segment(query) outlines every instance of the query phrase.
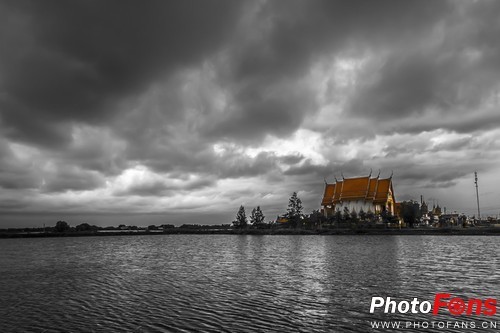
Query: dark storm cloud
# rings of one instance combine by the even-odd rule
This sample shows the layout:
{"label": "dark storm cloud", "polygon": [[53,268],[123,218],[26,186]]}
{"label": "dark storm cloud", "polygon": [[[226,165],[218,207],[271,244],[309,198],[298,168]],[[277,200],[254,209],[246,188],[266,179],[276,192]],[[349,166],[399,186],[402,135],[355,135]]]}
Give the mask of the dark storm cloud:
{"label": "dark storm cloud", "polygon": [[117,140],[110,132],[101,128],[79,128],[73,129],[74,135],[71,141],[56,151],[47,152],[46,156],[58,161],[62,164],[72,165],[76,165],[85,170],[95,171],[104,175],[116,175],[120,173],[128,166],[128,162],[124,153],[126,146],[125,142]]}
{"label": "dark storm cloud", "polygon": [[[239,2],[235,1],[216,1],[150,1],[140,4],[135,1],[22,1],[16,2],[4,1],[1,5],[0,33],[2,53],[0,57],[2,116],[5,127],[13,126],[16,138],[38,143],[32,129],[37,127],[41,139],[51,137],[58,132],[50,129],[44,130],[44,123],[74,120],[93,122],[104,121],[116,111],[115,102],[126,95],[139,92],[160,76],[181,66],[200,60],[224,41],[238,15]],[[61,139],[54,136],[53,142]]]}
{"label": "dark storm cloud", "polygon": [[[248,177],[262,175],[271,171],[277,167],[277,161],[278,159],[273,153],[261,152],[255,158],[251,158],[234,154],[229,155],[221,160],[219,175],[222,178],[228,177],[235,178],[247,176]],[[215,169],[214,172],[218,172]]]}
{"label": "dark storm cloud", "polygon": [[470,174],[470,169],[464,168],[450,171],[447,165],[419,166],[418,169],[409,164],[405,166],[403,162],[397,169],[397,176],[400,181],[408,181],[412,183],[424,183],[438,184],[449,183]]}
{"label": "dark storm cloud", "polygon": [[331,174],[333,169],[331,165],[326,165],[326,166],[314,164],[311,159],[307,159],[300,165],[291,166],[288,170],[284,171],[284,175],[314,175],[321,179],[321,177],[325,177]]}
{"label": "dark storm cloud", "polygon": [[281,156],[280,158],[280,162],[281,162],[288,165],[293,165],[298,163],[304,160],[304,156],[300,154],[291,154],[289,155]]}
{"label": "dark storm cloud", "polygon": [[[195,63],[222,46],[227,57],[218,69],[221,83],[233,95],[225,114],[201,129],[211,140],[222,137],[230,139],[255,140],[267,134],[285,136],[299,128],[305,116],[317,109],[307,86],[300,84],[290,84],[307,74],[312,63],[327,54],[343,51],[342,47],[365,43],[402,43],[406,36],[428,31],[439,16],[448,9],[445,1],[388,1],[384,2],[350,1],[299,1],[263,3],[248,22],[240,24],[241,29],[233,29],[240,19],[239,4],[233,1],[219,2],[154,1],[139,5],[132,1],[29,2],[7,2],[3,3],[2,38],[6,51],[1,58],[3,103],[11,106],[4,109],[2,117],[16,139],[40,143],[53,144],[69,141],[67,133],[56,124],[61,121],[107,122],[108,118],[117,112],[116,101],[138,93],[164,74],[175,71],[179,66]],[[178,112],[179,108],[167,107],[162,111],[167,114]],[[232,43],[224,46],[224,40]]]}
{"label": "dark storm cloud", "polygon": [[[21,142],[35,143],[37,145],[59,148],[65,145],[70,140],[70,134],[68,130],[68,126],[62,126],[49,120],[42,115],[37,115],[37,109],[33,109],[26,106],[19,102],[13,101],[6,92],[4,95],[0,94],[0,128],[2,134],[16,141]],[[2,82],[0,77],[0,89],[2,89]]]}
{"label": "dark storm cloud", "polygon": [[486,112],[480,112],[488,98],[498,101],[500,45],[492,38],[500,33],[500,25],[497,18],[500,11],[500,4],[495,1],[481,1],[479,2],[449,2],[456,7],[435,22],[434,28],[421,35],[417,34],[408,40],[406,47],[402,48],[391,47],[386,49],[388,56],[376,58],[372,65],[367,67],[356,92],[350,102],[349,111],[357,115],[385,121],[380,127],[380,133],[409,132],[415,133],[441,128],[466,133],[498,126],[498,115],[490,110]]}
{"label": "dark storm cloud", "polygon": [[[174,1],[0,1],[0,143],[0,186],[19,198],[27,197],[39,209],[59,206],[50,200],[59,196],[87,200],[88,191],[99,189],[115,210],[114,196],[138,210],[146,201],[156,208],[157,198],[181,195],[204,197],[219,190],[221,202],[257,199],[268,194],[274,206],[296,189],[303,192],[305,202],[316,209],[324,179],[368,175],[370,168],[388,178],[393,168],[400,184],[425,187],[450,186],[460,181],[474,164],[465,162],[467,152],[491,157],[498,148],[493,139],[479,147],[474,135],[500,126],[494,93],[499,88],[500,43],[499,1],[468,2],[424,0],[352,1]],[[394,133],[412,134],[420,138],[422,132],[436,136],[459,132],[457,136],[437,144],[415,142],[405,136],[400,142],[390,138]],[[459,158],[463,170],[457,171],[435,159],[445,152],[450,159]],[[284,152],[273,140],[277,137],[300,143]],[[336,63],[356,63],[346,79]],[[299,128],[317,141],[294,137]],[[492,168],[488,161],[476,161],[477,170]],[[271,190],[241,188],[240,181]],[[16,202],[10,201],[5,206],[14,211]],[[134,178],[134,172],[144,172],[144,177]],[[343,87],[342,80],[352,82]]]}
{"label": "dark storm cloud", "polygon": [[38,188],[40,185],[40,180],[34,176],[28,173],[24,170],[14,169],[8,170],[3,169],[0,173],[0,188],[9,189],[29,189]]}
{"label": "dark storm cloud", "polygon": [[103,186],[105,182],[104,178],[100,173],[84,170],[78,167],[66,166],[52,166],[49,170],[44,172],[43,175],[42,184],[40,188],[43,192],[64,192],[69,190],[72,191],[93,190]]}
{"label": "dark storm cloud", "polygon": [[[480,142],[478,139],[471,135],[461,136],[453,138],[450,138],[445,141],[434,144],[426,140],[420,140],[410,139],[410,141],[400,145],[389,145],[382,149],[382,152],[386,158],[396,158],[399,156],[413,156],[418,154],[435,153],[458,153],[468,151],[479,150],[482,148],[495,149],[494,143],[490,142]],[[422,136],[426,137],[423,133]]]}
{"label": "dark storm cloud", "polygon": [[277,76],[281,78],[293,78],[297,74],[302,74],[308,69],[304,64],[325,52],[336,51],[352,42],[377,43],[397,43],[422,31],[428,31],[429,27],[449,8],[446,1],[413,0],[404,2],[393,0],[375,2],[362,0],[348,1],[325,1],[269,1],[262,7],[258,17],[266,35],[256,38],[256,42],[245,45],[236,60],[236,76],[257,79],[261,77],[270,78]]}
{"label": "dark storm cloud", "polygon": [[[308,176],[314,186],[323,181],[332,182],[337,178],[338,180],[342,180],[342,175],[347,178],[358,176],[368,176],[370,173],[370,168],[365,166],[363,160],[356,158],[341,162],[331,162],[325,165],[315,164],[311,159],[307,159],[299,165],[295,165],[283,172],[284,175],[291,176]],[[376,176],[376,170],[372,170],[372,176]]]}
{"label": "dark storm cloud", "polygon": [[[439,75],[437,71],[437,67],[424,56],[413,56],[415,55],[402,56],[398,54],[386,60],[380,69],[376,70],[376,75],[372,82],[361,82],[358,93],[359,97],[354,100],[351,108],[353,113],[360,114],[370,117],[376,117],[383,120],[390,119],[396,116],[401,117],[405,117],[413,113],[422,113],[427,107],[434,106],[430,103],[443,104],[436,99],[440,91],[436,86],[436,82]],[[442,105],[436,105],[437,108]]]}
{"label": "dark storm cloud", "polygon": [[141,196],[157,196],[168,197],[173,195],[176,193],[174,189],[171,188],[167,185],[157,181],[158,182],[144,182],[138,183],[133,185],[128,188],[116,191],[115,191],[114,195],[119,196],[128,196],[132,195]]}
{"label": "dark storm cloud", "polygon": [[[117,111],[115,102],[124,96],[138,94],[155,80],[183,65],[196,63],[221,46],[226,57],[217,69],[223,87],[232,95],[226,113],[200,130],[212,139],[226,137],[230,139],[255,140],[267,134],[285,136],[298,129],[307,114],[314,113],[317,107],[306,87],[300,84],[290,84],[307,74],[313,62],[338,53],[394,48],[376,80],[362,85],[353,102],[353,111],[377,116],[421,109],[435,99],[436,68],[447,62],[438,59],[427,66],[425,55],[398,54],[397,49],[407,46],[407,39],[417,39],[429,36],[450,10],[450,3],[443,1],[310,1],[264,2],[248,21],[235,30],[235,22],[240,21],[239,5],[233,1],[193,3],[189,1],[167,2],[154,1],[139,5],[132,1],[40,2],[3,3],[2,38],[5,51],[1,58],[2,84],[2,103],[10,105],[3,110],[4,126],[12,126],[11,135],[18,139],[51,143],[68,141],[67,134],[56,125],[59,120],[75,120],[93,122],[106,122],[108,117]],[[167,107],[162,111],[167,114],[179,112],[179,108]],[[407,88],[404,81],[413,81]],[[28,120],[34,113],[37,119]]]}
{"label": "dark storm cloud", "polygon": [[286,136],[298,129],[308,111],[315,109],[314,104],[311,99],[310,95],[302,91],[298,88],[284,89],[274,87],[268,82],[267,87],[270,91],[266,90],[265,83],[257,83],[255,88],[245,88],[240,92],[236,94],[236,106],[228,110],[227,117],[220,118],[206,133],[208,137],[215,138],[221,138],[239,139],[244,142],[250,142],[264,138],[266,134],[271,134],[279,137]]}
{"label": "dark storm cloud", "polygon": [[[487,95],[491,93],[494,82],[485,77],[483,82],[476,82],[481,80],[475,68],[478,64],[467,64],[468,60],[464,60],[459,52],[455,54],[446,55],[442,48],[437,48],[426,54],[422,54],[416,49],[413,54],[407,51],[395,52],[378,68],[369,67],[365,76],[365,81],[360,82],[355,96],[350,106],[350,111],[355,114],[387,121],[397,119],[422,116],[425,112],[433,111],[444,116],[450,113],[460,114],[464,112],[463,108],[477,108]],[[452,129],[456,121],[450,123]],[[433,124],[424,124],[431,128]],[[445,56],[439,54],[444,52]]]}
{"label": "dark storm cloud", "polygon": [[[404,46],[408,37],[430,32],[441,14],[445,13],[448,8],[448,3],[444,1],[395,1],[374,2],[366,1],[269,1],[262,6],[257,14],[251,30],[244,30],[245,37],[235,41],[229,49],[231,56],[224,70],[225,76],[233,88],[234,106],[223,120],[218,122],[208,133],[213,136],[227,136],[234,139],[248,140],[261,138],[265,133],[283,137],[293,132],[301,125],[305,117],[317,111],[317,105],[312,99],[312,92],[300,84],[293,86],[289,82],[298,82],[309,73],[311,65],[327,56],[332,60],[336,54],[363,52],[371,47],[379,48],[379,44],[398,46]],[[425,84],[429,81],[423,73],[420,78],[421,94],[427,94]],[[414,68],[417,73],[421,68]]]}
{"label": "dark storm cloud", "polygon": [[37,176],[31,163],[24,163],[17,158],[10,147],[7,141],[0,138],[0,188],[9,189],[30,189],[37,188],[40,184],[40,180]]}
{"label": "dark storm cloud", "polygon": [[[425,115],[417,116],[413,117],[399,118],[395,112],[392,119],[380,124],[377,128],[377,134],[391,135],[396,133],[405,134],[417,134],[425,132],[430,132],[442,129],[463,134],[477,133],[479,131],[486,131],[500,127],[500,114],[496,114],[495,108],[490,108],[485,111],[468,108],[464,110],[460,109],[432,111]],[[359,136],[365,135],[368,137],[372,137],[376,134],[366,135],[368,131],[364,131],[357,125],[352,132]],[[343,137],[348,136],[349,131],[342,131]],[[363,123],[370,124],[366,119]]]}
{"label": "dark storm cloud", "polygon": [[9,210],[18,211],[27,208],[28,204],[18,199],[5,199],[0,202],[0,214],[1,214],[5,211],[11,211]]}
{"label": "dark storm cloud", "polygon": [[[451,129],[461,133],[465,133],[472,132],[480,130],[488,130],[500,127],[500,114],[495,113],[497,112],[496,108],[491,108],[489,113],[483,114],[472,111],[469,111],[463,116],[458,119],[452,120],[450,121],[451,125]],[[446,128],[446,123],[441,125]]]}
{"label": "dark storm cloud", "polygon": [[[365,162],[359,158],[354,158],[341,163],[337,162],[332,164],[332,176],[341,179],[343,176],[347,178],[351,177],[355,177],[361,175],[369,175],[370,169],[365,166]],[[387,167],[384,172],[388,171]],[[374,172],[376,170],[371,170]],[[384,177],[384,175],[381,176]]]}

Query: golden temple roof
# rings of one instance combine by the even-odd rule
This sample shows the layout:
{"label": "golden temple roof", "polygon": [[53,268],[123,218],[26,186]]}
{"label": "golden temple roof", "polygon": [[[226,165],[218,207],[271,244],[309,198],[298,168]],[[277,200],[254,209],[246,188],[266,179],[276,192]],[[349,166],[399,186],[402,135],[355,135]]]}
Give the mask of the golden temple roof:
{"label": "golden temple roof", "polygon": [[384,179],[374,178],[370,178],[370,176],[364,177],[348,178],[340,181],[336,180],[336,182],[331,184],[325,184],[325,189],[322,204],[323,205],[335,204],[342,201],[361,200],[367,200],[372,201],[375,203],[383,203],[387,201],[391,193],[394,198],[394,192],[392,186],[392,177]]}

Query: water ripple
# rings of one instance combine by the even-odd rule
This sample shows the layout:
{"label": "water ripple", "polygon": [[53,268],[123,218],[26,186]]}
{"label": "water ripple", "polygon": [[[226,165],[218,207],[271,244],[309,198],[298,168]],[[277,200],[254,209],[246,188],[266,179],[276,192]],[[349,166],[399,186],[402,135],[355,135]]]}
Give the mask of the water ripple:
{"label": "water ripple", "polygon": [[[477,236],[461,237],[429,236],[266,236],[209,235],[166,235],[160,236],[58,238],[36,239],[0,239],[0,332],[326,332],[376,332],[369,327],[369,320],[451,321],[457,318],[444,315],[434,318],[429,315],[369,314],[369,304],[372,296],[388,296],[398,300],[410,300],[414,297],[430,301],[437,292],[446,291],[465,298],[498,298],[499,258],[490,254],[500,252],[500,238]],[[479,317],[468,317],[461,320],[485,320]],[[450,327],[439,332],[460,332]]]}

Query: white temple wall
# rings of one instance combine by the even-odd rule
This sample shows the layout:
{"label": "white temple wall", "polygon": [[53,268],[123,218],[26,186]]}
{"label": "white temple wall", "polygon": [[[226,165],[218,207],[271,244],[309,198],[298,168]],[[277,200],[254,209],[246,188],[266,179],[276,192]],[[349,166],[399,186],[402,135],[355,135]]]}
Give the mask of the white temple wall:
{"label": "white temple wall", "polygon": [[391,214],[395,215],[395,208],[393,203],[391,201],[386,207],[382,204],[375,204],[371,201],[359,200],[354,200],[350,201],[344,201],[333,206],[322,206],[322,211],[324,216],[327,217],[333,216],[336,210],[343,212],[346,206],[350,213],[354,210],[358,214],[362,209],[365,213],[369,211],[377,214],[381,213],[384,209],[384,208],[388,210]]}
{"label": "white temple wall", "polygon": [[340,204],[337,205],[338,209],[339,208],[342,212],[346,206],[350,212],[354,210],[357,214],[358,213],[362,210],[367,213],[370,209],[370,211],[375,212],[375,208],[372,202],[363,200],[355,200],[351,201],[345,201]]}

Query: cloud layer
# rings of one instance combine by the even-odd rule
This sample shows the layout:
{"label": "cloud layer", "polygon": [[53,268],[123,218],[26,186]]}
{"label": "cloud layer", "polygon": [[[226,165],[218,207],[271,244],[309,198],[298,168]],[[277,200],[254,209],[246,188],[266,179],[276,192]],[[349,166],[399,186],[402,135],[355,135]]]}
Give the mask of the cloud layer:
{"label": "cloud layer", "polygon": [[461,212],[474,213],[472,174],[477,169],[487,213],[497,215],[499,194],[496,188],[500,125],[499,101],[500,47],[496,39],[500,32],[500,4],[495,1],[468,2],[464,1],[218,1],[152,1],[142,4],[132,1],[45,1],[0,1],[0,215],[0,225],[37,224],[39,216],[77,216],[99,224],[100,217],[109,222],[109,216],[155,216],[154,221],[174,223],[189,220],[218,223],[229,223],[240,204],[263,207],[269,220],[285,210],[290,193],[298,190],[307,210],[318,209],[325,181],[337,176],[358,176],[380,169],[385,177],[393,170],[397,199],[419,199],[421,195]]}

